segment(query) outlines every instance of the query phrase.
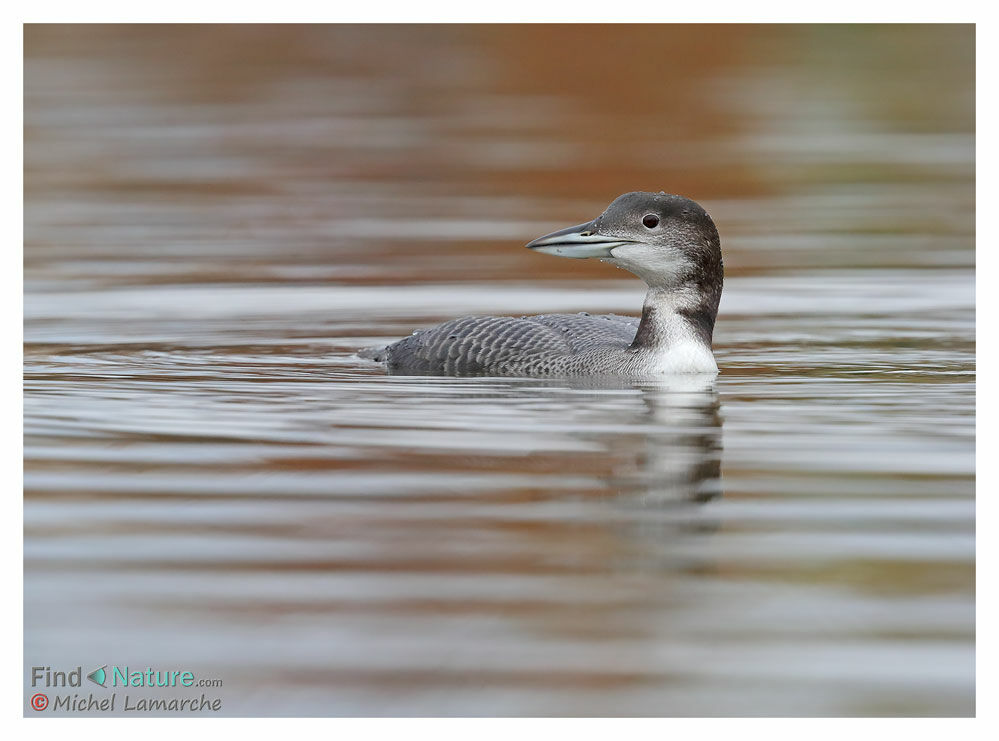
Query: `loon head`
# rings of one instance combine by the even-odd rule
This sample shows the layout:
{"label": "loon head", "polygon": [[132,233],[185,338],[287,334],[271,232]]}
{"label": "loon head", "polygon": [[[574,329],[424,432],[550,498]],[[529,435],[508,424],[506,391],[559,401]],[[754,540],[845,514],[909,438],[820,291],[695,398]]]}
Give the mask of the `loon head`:
{"label": "loon head", "polygon": [[600,216],[589,222],[557,231],[529,242],[527,248],[563,257],[580,258],[595,257],[629,271],[641,278],[651,287],[697,294],[691,299],[716,311],[722,288],[723,272],[719,235],[711,218],[699,204],[685,197],[663,193],[633,192],[617,197]]}

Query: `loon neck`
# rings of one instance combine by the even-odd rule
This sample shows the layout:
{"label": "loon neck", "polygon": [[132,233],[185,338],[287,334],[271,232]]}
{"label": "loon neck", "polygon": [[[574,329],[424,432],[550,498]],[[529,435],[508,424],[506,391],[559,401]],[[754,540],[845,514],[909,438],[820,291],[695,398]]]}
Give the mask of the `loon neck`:
{"label": "loon neck", "polygon": [[651,286],[646,294],[640,323],[634,340],[629,350],[633,352],[643,351],[662,354],[679,347],[694,345],[702,347],[710,353],[715,316],[718,307],[711,307],[691,285],[677,289]]}

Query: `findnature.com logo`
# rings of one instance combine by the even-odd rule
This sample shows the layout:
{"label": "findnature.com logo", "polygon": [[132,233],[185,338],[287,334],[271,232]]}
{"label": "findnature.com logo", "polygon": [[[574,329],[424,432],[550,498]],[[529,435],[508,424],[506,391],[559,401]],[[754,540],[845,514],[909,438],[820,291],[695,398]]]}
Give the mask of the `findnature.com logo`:
{"label": "findnature.com logo", "polygon": [[[219,712],[222,702],[221,697],[209,697],[203,693],[198,697],[137,697],[127,694],[120,698],[115,688],[140,688],[155,689],[205,687],[222,687],[222,680],[215,678],[199,678],[190,670],[161,670],[150,667],[135,670],[129,667],[109,666],[105,664],[89,672],[85,678],[98,687],[112,690],[110,696],[90,693],[56,694],[51,697],[46,693],[36,692],[31,695],[29,705],[34,711],[111,712]],[[31,687],[60,688],[81,688],[83,677],[83,666],[67,671],[53,670],[50,666],[32,666],[31,671]]]}

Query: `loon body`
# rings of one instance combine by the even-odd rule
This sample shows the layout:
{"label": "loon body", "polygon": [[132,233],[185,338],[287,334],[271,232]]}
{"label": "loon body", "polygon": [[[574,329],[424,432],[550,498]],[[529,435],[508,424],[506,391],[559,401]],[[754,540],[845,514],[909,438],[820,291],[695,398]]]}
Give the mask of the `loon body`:
{"label": "loon body", "polygon": [[594,258],[619,266],[642,278],[649,286],[640,319],[616,315],[560,314],[517,317],[462,317],[416,333],[383,349],[364,351],[361,355],[386,363],[390,373],[412,375],[577,376],[594,375],[642,376],[668,374],[718,373],[710,346],[723,284],[723,269],[718,232],[709,216],[700,205],[679,195],[633,192],[617,197],[603,213],[592,221],[548,234],[527,244],[530,249],[563,257]]}

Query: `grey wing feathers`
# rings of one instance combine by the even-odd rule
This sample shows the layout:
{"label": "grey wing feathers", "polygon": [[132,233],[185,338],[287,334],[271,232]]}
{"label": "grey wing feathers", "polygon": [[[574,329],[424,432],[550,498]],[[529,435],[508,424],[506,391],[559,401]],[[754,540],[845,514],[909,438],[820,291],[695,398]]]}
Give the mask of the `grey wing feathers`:
{"label": "grey wing feathers", "polygon": [[639,323],[637,318],[614,315],[591,316],[583,314],[569,315],[562,314],[525,317],[462,317],[413,335],[376,352],[369,351],[365,356],[387,362],[391,371],[413,374],[473,375],[510,372],[524,364],[534,365],[566,358],[580,352],[601,346],[626,347],[634,338]]}
{"label": "grey wing feathers", "polygon": [[625,346],[633,342],[640,319],[612,314],[603,315],[575,314],[555,314],[528,317],[528,319],[545,325],[558,332],[569,345],[572,353],[582,352],[603,346],[619,346],[623,342]]}
{"label": "grey wing feathers", "polygon": [[553,331],[543,326],[526,320],[509,317],[463,317],[417,333],[387,348],[387,359],[390,370],[416,374],[424,373],[458,375],[483,374],[511,359],[534,357],[543,352],[552,351],[562,354],[568,352],[568,345]]}

